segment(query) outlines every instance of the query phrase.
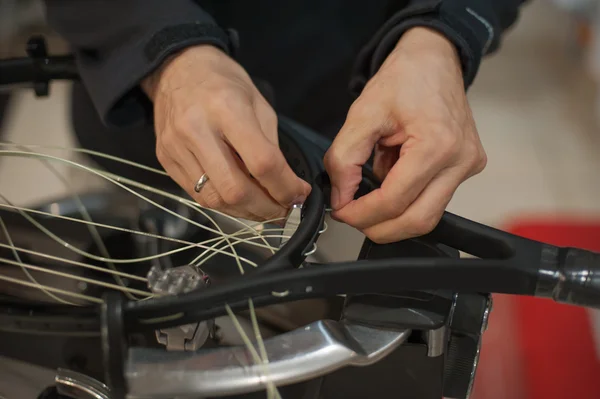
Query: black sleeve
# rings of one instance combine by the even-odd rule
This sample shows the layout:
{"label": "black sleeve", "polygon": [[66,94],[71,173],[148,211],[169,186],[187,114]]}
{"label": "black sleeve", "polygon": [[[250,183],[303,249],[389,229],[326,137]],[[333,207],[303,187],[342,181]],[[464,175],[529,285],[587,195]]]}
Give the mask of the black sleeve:
{"label": "black sleeve", "polygon": [[191,0],[45,0],[48,23],[73,47],[82,79],[102,120],[108,125],[117,126],[130,125],[145,117],[149,102],[140,89],[139,82],[169,55],[178,50],[196,44],[212,44],[230,54],[232,41],[230,35],[219,27],[211,16]]}
{"label": "black sleeve", "polygon": [[406,6],[391,17],[364,48],[358,56],[350,88],[355,94],[359,94],[367,80],[375,74],[388,55],[393,49],[404,32],[413,27],[424,26],[437,30],[446,36],[457,48],[462,64],[465,88],[469,87],[475,77],[482,58],[498,49],[503,34],[517,19],[520,6],[528,0],[408,0]]}

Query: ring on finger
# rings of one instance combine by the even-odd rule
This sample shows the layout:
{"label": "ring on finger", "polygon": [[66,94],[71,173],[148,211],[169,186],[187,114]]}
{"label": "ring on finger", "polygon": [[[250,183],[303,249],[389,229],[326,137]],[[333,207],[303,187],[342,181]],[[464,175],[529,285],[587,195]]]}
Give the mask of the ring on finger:
{"label": "ring on finger", "polygon": [[208,175],[205,172],[199,179],[196,183],[194,187],[194,191],[198,194],[208,181],[209,179]]}

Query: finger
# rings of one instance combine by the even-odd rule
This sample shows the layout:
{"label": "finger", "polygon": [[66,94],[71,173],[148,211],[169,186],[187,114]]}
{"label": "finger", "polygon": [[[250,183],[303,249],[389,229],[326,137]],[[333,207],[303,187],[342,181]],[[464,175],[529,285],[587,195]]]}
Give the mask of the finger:
{"label": "finger", "polygon": [[157,141],[156,150],[156,155],[159,162],[172,180],[173,180],[183,189],[190,194],[188,190],[189,190],[188,185],[189,184],[187,175],[183,171],[181,167],[171,156],[169,152]]}
{"label": "finger", "polygon": [[378,139],[389,131],[390,126],[386,126],[387,120],[380,107],[366,106],[367,100],[360,102],[355,102],[350,110],[346,121],[325,156],[324,163],[331,181],[332,189],[331,204],[333,209],[339,209],[351,202],[362,178],[362,167],[368,160]]}
{"label": "finger", "polygon": [[171,178],[195,200],[199,204],[205,208],[219,211],[234,217],[239,217],[248,218],[252,215],[238,211],[227,206],[215,189],[213,184],[209,181],[203,186],[200,193],[196,193],[194,189],[195,184],[204,173],[199,165],[196,167],[190,167],[191,162],[188,160],[183,162],[187,165],[184,166],[174,159],[182,160],[185,155],[186,149],[175,151],[172,147],[170,153],[177,154],[164,159],[164,163],[169,166],[163,165]]}
{"label": "finger", "polygon": [[262,131],[270,142],[276,146],[279,147],[278,126],[278,120],[277,115],[273,109],[266,101],[259,98],[255,102],[254,107],[257,119],[260,125]]}
{"label": "finger", "polygon": [[333,214],[334,217],[358,229],[363,229],[400,216],[439,172],[443,169],[443,163],[439,162],[435,154],[435,149],[424,145],[411,147],[409,151],[402,153],[398,160],[387,175],[380,188],[350,203]]}
{"label": "finger", "polygon": [[456,169],[446,169],[434,178],[417,199],[408,207],[404,213],[395,219],[389,220],[362,230],[363,233],[373,241],[380,244],[400,241],[406,239],[424,235],[432,231],[439,222],[456,189],[464,180],[464,174]]}
{"label": "finger", "polygon": [[236,155],[220,136],[212,134],[203,134],[202,136],[194,135],[189,146],[190,154],[195,159],[201,159],[206,172],[215,188],[226,205],[239,211],[250,214],[246,217],[253,220],[265,220],[280,217],[286,214],[286,209],[271,198],[241,169]]}
{"label": "finger", "polygon": [[284,207],[288,207],[293,204],[304,202],[310,191],[310,185],[298,177],[291,169],[278,146],[272,143],[263,132],[252,107],[245,105],[241,105],[234,109],[230,109],[228,113],[223,114],[220,121],[225,135],[239,154],[253,177],[267,190],[271,197]]}

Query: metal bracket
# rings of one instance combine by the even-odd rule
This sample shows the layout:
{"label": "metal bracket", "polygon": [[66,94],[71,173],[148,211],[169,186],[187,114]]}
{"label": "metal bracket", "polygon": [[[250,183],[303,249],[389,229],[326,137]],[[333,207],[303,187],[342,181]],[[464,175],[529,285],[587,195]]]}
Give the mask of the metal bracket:
{"label": "metal bracket", "polygon": [[[193,266],[187,265],[164,270],[154,267],[148,272],[148,285],[152,292],[159,295],[174,295],[189,292],[193,290],[208,286],[210,281],[207,275],[199,273]],[[196,351],[205,343],[214,327],[214,322],[203,322],[201,323],[194,323],[167,329],[158,330],[155,332],[157,341],[166,346],[167,350],[180,351]]]}

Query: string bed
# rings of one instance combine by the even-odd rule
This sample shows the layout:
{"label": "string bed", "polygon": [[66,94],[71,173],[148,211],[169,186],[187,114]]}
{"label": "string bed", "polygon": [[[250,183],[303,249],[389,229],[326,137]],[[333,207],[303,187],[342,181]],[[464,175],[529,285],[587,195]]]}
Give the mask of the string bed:
{"label": "string bed", "polygon": [[[51,155],[45,152],[56,150],[73,154],[92,155],[108,159],[164,176],[166,172],[120,158],[84,149],[20,144],[0,142],[0,157],[16,157],[38,163],[52,173],[70,195],[80,217],[60,214],[13,203],[6,193],[0,190],[0,210],[15,212],[27,221],[32,230],[38,232],[61,248],[60,254],[66,251],[77,256],[78,260],[56,254],[48,253],[16,245],[10,224],[0,217],[1,242],[0,271],[0,293],[9,285],[38,290],[44,295],[46,301],[75,306],[97,305],[102,303],[101,297],[89,294],[78,288],[91,286],[122,292],[128,299],[137,301],[150,299],[158,295],[148,290],[148,280],[145,275],[133,272],[137,265],[165,259],[180,254],[192,254],[189,264],[199,271],[216,256],[227,257],[235,263],[240,273],[244,275],[244,266],[257,267],[257,262],[239,254],[238,247],[254,248],[273,255],[279,248],[277,243],[290,238],[296,228],[291,222],[280,228],[284,218],[270,220],[259,223],[238,219],[217,211],[204,208],[192,200],[103,170],[74,161],[64,156]],[[57,165],[63,165],[83,172],[106,183],[110,190],[119,190],[141,202],[197,229],[212,234],[210,238],[193,241],[94,220],[80,194],[76,193],[72,183],[58,170]],[[241,325],[238,318],[227,305],[227,311],[230,318],[254,362],[262,366],[268,399],[281,398],[279,392],[269,378],[268,359],[253,302],[249,299],[249,313],[256,346]],[[124,233],[136,237],[162,242],[176,247],[144,256],[116,257],[111,254],[103,238],[107,232]],[[44,225],[43,220],[53,219],[84,226],[98,253],[79,247]],[[192,217],[186,216],[169,206],[163,205],[166,201],[186,208]],[[225,232],[216,219],[225,221],[234,228],[232,232]],[[75,272],[79,270],[111,278],[109,279],[96,278]],[[60,267],[44,265],[44,260]],[[23,272],[21,276],[14,274],[15,270]],[[197,222],[200,216],[206,223]],[[50,280],[62,284],[50,284]],[[272,293],[277,296],[286,293]]]}

